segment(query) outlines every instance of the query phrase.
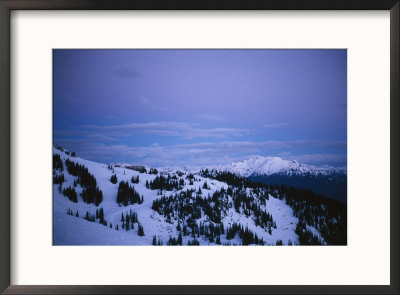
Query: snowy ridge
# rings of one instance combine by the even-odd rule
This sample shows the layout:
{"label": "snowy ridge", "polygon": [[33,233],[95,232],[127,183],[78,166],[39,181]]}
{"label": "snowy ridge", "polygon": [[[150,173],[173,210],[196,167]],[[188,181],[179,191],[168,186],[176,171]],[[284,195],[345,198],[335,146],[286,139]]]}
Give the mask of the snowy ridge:
{"label": "snowy ridge", "polygon": [[294,161],[284,160],[279,157],[265,157],[259,156],[252,158],[228,165],[222,165],[217,167],[215,170],[226,171],[246,177],[253,176],[278,174],[289,175],[303,175],[307,174],[316,175],[326,175],[340,173],[346,173],[346,169],[342,168],[337,168],[329,166],[317,166],[299,163],[298,161]]}
{"label": "snowy ridge", "polygon": [[[227,165],[209,165],[195,166],[191,165],[179,166],[173,166],[157,167],[158,171],[165,172],[181,171],[186,172],[197,173],[204,169],[230,172],[244,177],[255,176],[284,175],[290,176],[293,175],[323,175],[325,176],[335,174],[347,174],[347,169],[344,167],[334,167],[326,165],[319,166],[301,163],[295,160],[285,160],[279,157],[270,157],[257,156],[237,162],[233,162]],[[122,167],[130,165],[128,164],[121,164]],[[146,166],[147,169],[151,168]]]}

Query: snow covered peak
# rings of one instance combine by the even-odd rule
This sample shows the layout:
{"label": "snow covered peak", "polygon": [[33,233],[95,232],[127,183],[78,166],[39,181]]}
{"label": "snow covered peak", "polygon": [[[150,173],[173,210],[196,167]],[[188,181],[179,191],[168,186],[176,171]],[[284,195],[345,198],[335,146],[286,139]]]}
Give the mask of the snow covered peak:
{"label": "snow covered peak", "polygon": [[317,166],[299,163],[298,161],[294,160],[293,161],[285,160],[279,157],[267,157],[257,156],[252,158],[231,164],[231,165],[220,166],[219,170],[227,171],[247,177],[251,176],[262,175],[282,174],[289,175],[299,175],[303,174],[324,175],[335,173],[345,173],[345,169],[328,166]]}

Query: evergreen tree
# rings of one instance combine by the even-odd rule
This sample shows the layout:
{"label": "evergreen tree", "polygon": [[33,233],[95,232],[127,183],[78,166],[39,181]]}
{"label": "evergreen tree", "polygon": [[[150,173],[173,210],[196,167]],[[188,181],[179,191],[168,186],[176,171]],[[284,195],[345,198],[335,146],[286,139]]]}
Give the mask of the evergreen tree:
{"label": "evergreen tree", "polygon": [[78,201],[77,198],[77,194],[74,188],[68,187],[64,189],[63,190],[63,195],[67,197],[68,197],[69,200],[75,203],[79,202]]}
{"label": "evergreen tree", "polygon": [[78,182],[83,188],[81,195],[83,199],[86,203],[93,203],[97,206],[102,202],[103,196],[101,190],[99,190],[97,186],[95,177],[88,172],[88,168],[84,166],[69,160],[70,159],[66,159],[65,163],[69,174],[77,177],[77,180],[74,180],[74,187]]}
{"label": "evergreen tree", "polygon": [[188,246],[196,246],[200,245],[199,241],[198,240],[194,238],[191,242],[189,239],[188,244]]}
{"label": "evergreen tree", "polygon": [[158,170],[154,168],[150,168],[149,174],[153,174],[157,175],[158,174]]}
{"label": "evergreen tree", "polygon": [[53,184],[63,184],[61,183],[65,182],[64,174],[62,173],[59,175],[55,175],[53,178]]}
{"label": "evergreen tree", "polygon": [[144,232],[143,227],[140,223],[138,226],[138,235],[140,236],[144,236]]}
{"label": "evergreen tree", "polygon": [[101,223],[103,223],[105,221],[104,218],[104,212],[103,208],[100,208],[99,213],[99,218]]}
{"label": "evergreen tree", "polygon": [[131,187],[128,182],[121,181],[119,184],[117,196],[117,203],[121,204],[122,203],[125,207],[126,205],[131,204],[140,203],[141,201],[140,195],[135,191],[134,187]]}
{"label": "evergreen tree", "polygon": [[56,170],[63,171],[63,163],[59,154],[53,154],[53,170]]}
{"label": "evergreen tree", "polygon": [[110,181],[112,182],[110,183],[116,184],[118,180],[116,174],[113,174],[111,177]]}
{"label": "evergreen tree", "polygon": [[86,210],[86,214],[84,219],[91,222],[95,222],[95,216],[93,216],[87,211]]}

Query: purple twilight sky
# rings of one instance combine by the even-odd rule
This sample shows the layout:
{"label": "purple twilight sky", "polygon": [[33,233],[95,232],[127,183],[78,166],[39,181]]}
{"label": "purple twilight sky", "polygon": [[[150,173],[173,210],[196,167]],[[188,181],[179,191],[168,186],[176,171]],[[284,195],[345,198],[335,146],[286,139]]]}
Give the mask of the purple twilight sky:
{"label": "purple twilight sky", "polygon": [[82,157],[104,163],[123,162],[156,166],[224,164],[258,155],[265,156],[278,156],[282,158],[311,164],[339,166],[347,166],[347,50],[67,50],[53,50],[53,100],[54,142],[74,151]]}

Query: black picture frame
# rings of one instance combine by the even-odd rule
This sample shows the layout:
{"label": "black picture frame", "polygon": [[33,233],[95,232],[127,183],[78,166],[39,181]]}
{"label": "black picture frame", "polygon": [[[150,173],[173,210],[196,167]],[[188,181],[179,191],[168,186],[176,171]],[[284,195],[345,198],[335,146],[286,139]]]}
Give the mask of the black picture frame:
{"label": "black picture frame", "polygon": [[[0,0],[0,153],[0,293],[5,294],[207,294],[334,294],[399,294],[399,143],[399,115],[400,111],[399,104],[399,0],[267,0],[263,1],[227,0],[143,0],[135,1],[119,0]],[[352,285],[338,286],[317,285],[313,286],[278,286],[274,285],[240,286],[91,286],[60,286],[40,285],[30,286],[10,285],[10,219],[10,184],[12,167],[10,167],[10,123],[10,11],[15,10],[39,10],[114,10],[119,9],[150,10],[191,10],[195,9],[210,10],[320,10],[390,10],[390,117],[390,159],[391,163],[390,176],[390,282],[389,286]]]}

